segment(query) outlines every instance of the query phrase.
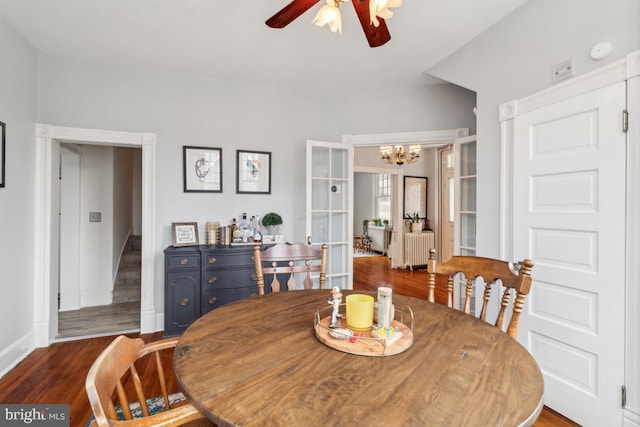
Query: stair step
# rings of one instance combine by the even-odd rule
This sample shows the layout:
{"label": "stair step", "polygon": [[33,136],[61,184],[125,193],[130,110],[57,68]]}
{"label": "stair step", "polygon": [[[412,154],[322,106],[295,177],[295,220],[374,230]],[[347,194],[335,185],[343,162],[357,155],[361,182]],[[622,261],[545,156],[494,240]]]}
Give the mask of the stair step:
{"label": "stair step", "polygon": [[141,263],[141,253],[136,251],[129,251],[122,254],[120,262],[120,267],[136,267],[134,266],[140,267]]}
{"label": "stair step", "polygon": [[130,236],[126,244],[122,254],[114,286],[112,299],[112,303],[133,302],[141,301],[141,236]]}

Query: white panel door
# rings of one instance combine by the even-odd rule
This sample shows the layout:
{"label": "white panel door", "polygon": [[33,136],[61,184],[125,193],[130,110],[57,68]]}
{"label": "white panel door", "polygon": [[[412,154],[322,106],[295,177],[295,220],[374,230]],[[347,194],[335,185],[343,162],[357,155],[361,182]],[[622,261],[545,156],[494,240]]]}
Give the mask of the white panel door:
{"label": "white panel door", "polygon": [[522,114],[514,119],[513,245],[515,259],[532,258],[536,264],[532,272],[534,283],[520,327],[520,337],[541,367],[545,382],[545,404],[584,426],[613,426],[622,424],[621,389],[624,379],[625,237],[625,138],[620,122],[625,105],[625,82],[603,88]]}
{"label": "white panel door", "polygon": [[351,195],[353,188],[353,151],[350,144],[313,141],[307,141],[307,160],[306,223],[307,243],[313,246],[318,247],[324,243],[328,243],[328,262],[326,287],[331,288],[337,286],[343,289],[352,289],[352,267],[353,199]]}

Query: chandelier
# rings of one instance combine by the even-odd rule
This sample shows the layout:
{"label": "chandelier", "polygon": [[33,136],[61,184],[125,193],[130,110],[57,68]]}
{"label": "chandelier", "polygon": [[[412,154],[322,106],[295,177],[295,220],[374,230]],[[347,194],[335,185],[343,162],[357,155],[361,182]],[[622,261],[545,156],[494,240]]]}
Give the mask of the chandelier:
{"label": "chandelier", "polygon": [[394,148],[390,146],[386,146],[380,147],[381,158],[384,163],[390,164],[394,163],[401,167],[405,162],[410,164],[416,162],[420,157],[420,152],[421,148],[420,145],[412,145],[409,147],[409,151],[405,151],[403,145],[397,145],[394,152]]}

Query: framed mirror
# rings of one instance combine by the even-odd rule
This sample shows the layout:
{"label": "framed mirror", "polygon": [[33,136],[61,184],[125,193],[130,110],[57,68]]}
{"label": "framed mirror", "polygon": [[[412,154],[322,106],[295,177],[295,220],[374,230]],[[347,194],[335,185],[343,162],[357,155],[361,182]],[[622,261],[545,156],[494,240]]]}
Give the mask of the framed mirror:
{"label": "framed mirror", "polygon": [[404,176],[404,204],[403,206],[404,218],[408,219],[417,212],[420,219],[426,219],[427,215],[427,190],[428,178],[426,177],[410,176]]}

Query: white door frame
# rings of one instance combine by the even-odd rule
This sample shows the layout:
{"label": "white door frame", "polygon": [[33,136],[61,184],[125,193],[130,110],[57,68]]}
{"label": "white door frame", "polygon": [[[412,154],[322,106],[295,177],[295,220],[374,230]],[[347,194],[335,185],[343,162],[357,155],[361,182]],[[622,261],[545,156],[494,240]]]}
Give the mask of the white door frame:
{"label": "white door frame", "polygon": [[[453,144],[457,139],[469,136],[469,128],[458,128],[445,130],[408,132],[377,134],[343,135],[342,139],[343,143],[351,144],[353,148],[359,147],[392,145],[403,144],[407,145],[418,144],[425,148],[438,147],[444,145]],[[403,248],[404,237],[402,223],[402,219],[404,216],[400,202],[394,212],[394,216],[396,223],[393,228],[400,232],[392,234],[395,236],[394,245],[395,248]],[[402,250],[397,250],[398,254],[394,254],[393,261],[394,259],[393,268],[404,265],[404,256]],[[404,172],[399,170],[398,177],[394,191],[398,191],[398,195],[402,195],[403,180]],[[375,168],[368,169],[363,167],[354,168],[354,172],[367,172],[375,170]],[[353,224],[350,224],[351,231],[350,235],[352,238],[353,232]],[[436,211],[436,223],[438,220],[439,212]],[[438,189],[439,176],[435,184]],[[390,173],[387,168],[384,173]],[[353,183],[353,176],[351,180]]]}
{"label": "white door frame", "polygon": [[34,251],[34,330],[36,347],[46,347],[53,341],[58,331],[57,291],[58,289],[57,258],[58,227],[57,198],[53,196],[59,191],[54,187],[57,171],[59,146],[60,142],[142,148],[142,257],[141,286],[141,333],[149,333],[157,330],[154,281],[155,263],[155,158],[156,133],[136,133],[53,126],[46,124],[36,124],[35,192]]}
{"label": "white door frame", "polygon": [[[500,230],[500,257],[504,259],[513,259],[512,177],[511,160],[513,156],[512,142],[514,137],[513,120],[516,116],[577,95],[609,86],[623,81],[627,81],[627,107],[633,121],[627,134],[627,203],[626,264],[625,361],[626,405],[623,410],[624,418],[623,426],[640,426],[640,366],[637,362],[640,356],[640,338],[637,333],[640,316],[636,308],[640,305],[640,290],[638,286],[640,275],[640,267],[637,262],[640,257],[640,172],[640,133],[638,124],[640,120],[640,103],[637,96],[640,92],[640,50],[628,54],[625,58],[527,97],[499,105],[499,119],[501,123],[501,139]],[[619,119],[622,126],[622,111]]]}

